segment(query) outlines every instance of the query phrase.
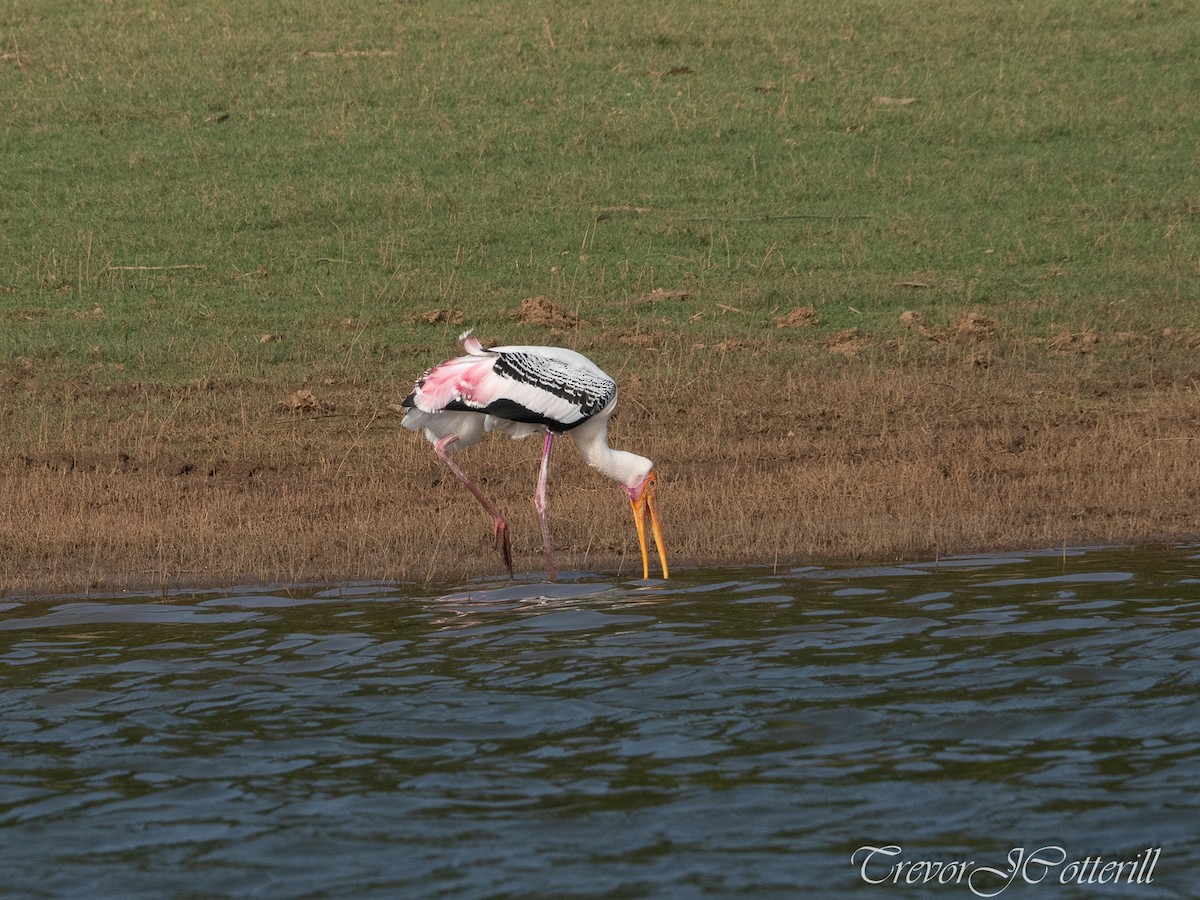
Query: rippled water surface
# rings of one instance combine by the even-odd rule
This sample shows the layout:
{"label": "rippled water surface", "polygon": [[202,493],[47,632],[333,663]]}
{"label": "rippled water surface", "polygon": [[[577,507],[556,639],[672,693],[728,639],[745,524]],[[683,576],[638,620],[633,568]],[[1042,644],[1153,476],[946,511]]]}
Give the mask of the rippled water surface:
{"label": "rippled water surface", "polygon": [[[896,567],[681,572],[667,584],[615,581],[578,573],[558,585],[481,583],[447,593],[392,584],[285,590],[237,589],[144,597],[0,602],[0,894],[61,897],[710,896],[973,896],[970,882],[905,886],[919,860],[1004,868],[1013,848],[1062,847],[1070,859],[1048,875],[1056,896],[1199,896],[1200,881],[1200,555],[1189,548],[1164,551],[1101,551],[960,558]],[[1148,884],[1100,885],[1059,880],[1072,860],[1146,860],[1151,848],[1161,849]],[[900,847],[864,863],[864,847]],[[1032,896],[1019,877],[1003,896]]]}

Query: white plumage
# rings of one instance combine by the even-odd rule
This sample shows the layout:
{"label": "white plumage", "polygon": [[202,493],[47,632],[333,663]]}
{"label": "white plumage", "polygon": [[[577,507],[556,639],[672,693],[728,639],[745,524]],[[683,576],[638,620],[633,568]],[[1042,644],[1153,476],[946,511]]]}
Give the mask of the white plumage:
{"label": "white plumage", "polygon": [[[559,347],[511,346],[483,349],[479,341],[464,334],[463,342],[468,354],[434,366],[418,380],[416,388],[403,403],[412,409],[403,423],[410,429],[429,428],[438,416],[454,412],[484,413],[490,420],[483,431],[499,429],[520,437],[544,429],[565,433],[616,402],[616,382],[580,353]],[[447,425],[435,424],[436,433],[445,436]],[[464,435],[460,434],[461,446],[469,445]],[[513,425],[535,427],[515,429]]]}

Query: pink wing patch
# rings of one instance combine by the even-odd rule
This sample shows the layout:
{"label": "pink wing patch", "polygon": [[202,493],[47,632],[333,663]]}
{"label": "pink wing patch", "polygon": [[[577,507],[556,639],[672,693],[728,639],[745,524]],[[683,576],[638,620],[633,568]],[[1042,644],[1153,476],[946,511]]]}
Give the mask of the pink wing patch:
{"label": "pink wing patch", "polygon": [[495,399],[497,385],[493,369],[495,356],[489,355],[459,357],[434,366],[420,381],[414,393],[414,401],[417,408],[432,413],[444,410],[449,404],[459,401],[473,407],[484,408]]}

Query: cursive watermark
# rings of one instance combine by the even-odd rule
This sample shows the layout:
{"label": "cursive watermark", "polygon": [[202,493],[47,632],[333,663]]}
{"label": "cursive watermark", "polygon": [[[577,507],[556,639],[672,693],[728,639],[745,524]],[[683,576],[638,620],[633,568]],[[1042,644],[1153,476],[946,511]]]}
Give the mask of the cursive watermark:
{"label": "cursive watermark", "polygon": [[1063,885],[1152,884],[1154,870],[1161,854],[1161,848],[1148,847],[1129,859],[1106,859],[1101,856],[1090,856],[1074,860],[1062,846],[1050,845],[1031,850],[1021,847],[1010,849],[1003,866],[983,865],[971,860],[905,859],[902,847],[895,845],[874,846],[865,844],[854,851],[850,859],[864,882],[876,885],[959,885],[981,898],[997,897],[1015,883],[1032,884],[1057,883]]}

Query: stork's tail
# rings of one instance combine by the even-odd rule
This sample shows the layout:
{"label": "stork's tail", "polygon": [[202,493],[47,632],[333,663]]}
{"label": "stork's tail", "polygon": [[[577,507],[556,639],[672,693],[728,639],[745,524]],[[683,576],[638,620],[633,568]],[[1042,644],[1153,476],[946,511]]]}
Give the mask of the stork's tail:
{"label": "stork's tail", "polygon": [[462,333],[459,338],[466,352],[471,355],[476,356],[481,356],[488,355],[487,351],[483,348],[481,343],[478,338],[472,336],[473,328]]}

